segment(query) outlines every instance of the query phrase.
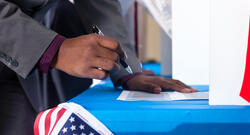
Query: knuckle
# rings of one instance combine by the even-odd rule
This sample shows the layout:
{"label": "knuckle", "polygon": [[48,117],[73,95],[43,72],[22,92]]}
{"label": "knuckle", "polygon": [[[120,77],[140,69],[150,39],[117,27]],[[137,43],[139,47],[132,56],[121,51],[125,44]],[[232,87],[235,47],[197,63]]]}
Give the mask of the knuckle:
{"label": "knuckle", "polygon": [[178,84],[178,81],[174,80],[173,79],[173,84]]}
{"label": "knuckle", "polygon": [[119,45],[119,41],[117,39],[113,39],[114,44]]}
{"label": "knuckle", "polygon": [[187,85],[185,84],[180,81],[175,82],[180,85]]}
{"label": "knuckle", "polygon": [[161,81],[165,80],[165,78],[163,77],[159,77],[157,78]]}
{"label": "knuckle", "polygon": [[176,82],[180,82],[181,81],[175,80],[172,81]]}
{"label": "knuckle", "polygon": [[119,48],[119,41],[114,39],[113,42],[113,46],[115,50]]}
{"label": "knuckle", "polygon": [[88,36],[90,36],[90,40],[93,40],[94,41],[98,39],[98,35],[93,33]]}
{"label": "knuckle", "polygon": [[174,85],[173,83],[168,83],[168,86],[172,88]]}

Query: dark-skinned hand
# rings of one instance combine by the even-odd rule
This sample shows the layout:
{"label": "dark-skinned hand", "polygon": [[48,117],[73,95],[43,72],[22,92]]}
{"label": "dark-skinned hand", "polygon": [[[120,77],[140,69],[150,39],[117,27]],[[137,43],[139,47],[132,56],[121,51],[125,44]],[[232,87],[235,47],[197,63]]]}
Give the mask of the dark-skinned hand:
{"label": "dark-skinned hand", "polygon": [[162,77],[156,76],[151,76],[144,74],[140,75],[138,75],[127,81],[126,86],[127,84],[127,88],[131,90],[144,91],[152,93],[159,93],[163,90],[161,89],[169,89],[184,93],[198,92],[197,91],[197,89],[191,87],[178,80],[171,79],[167,79]]}
{"label": "dark-skinned hand", "polygon": [[116,70],[116,71],[120,69],[119,62],[119,58],[125,59],[126,55],[120,46],[118,41],[114,39],[105,36],[101,36],[96,34],[90,34],[88,35],[80,36],[75,38],[67,39],[63,42],[59,50],[57,57],[54,59],[53,66],[54,67],[67,73],[74,76],[84,78],[102,79],[108,76],[109,71]]}
{"label": "dark-skinned hand", "polygon": [[142,72],[143,73],[147,75],[152,75],[156,76],[156,74],[151,70],[143,69]]}

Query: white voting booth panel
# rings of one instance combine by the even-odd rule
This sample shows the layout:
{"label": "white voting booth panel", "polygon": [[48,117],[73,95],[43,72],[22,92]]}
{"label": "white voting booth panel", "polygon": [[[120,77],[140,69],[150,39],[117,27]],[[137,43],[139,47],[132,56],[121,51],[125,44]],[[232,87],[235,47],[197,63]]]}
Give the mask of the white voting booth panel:
{"label": "white voting booth panel", "polygon": [[166,34],[166,32],[162,30],[161,33],[161,75],[170,76],[172,76],[172,40],[170,36]]}
{"label": "white voting booth panel", "polygon": [[174,79],[180,80],[187,84],[192,85],[209,85],[209,25],[210,27],[209,20],[209,6],[210,0],[172,0],[172,28],[173,26],[172,35],[172,75]]}
{"label": "white voting booth panel", "polygon": [[[248,42],[249,27],[250,9],[250,0],[211,0],[211,14],[211,33],[210,62],[210,82],[209,105],[250,105],[249,103],[240,96],[240,92],[242,88],[243,80],[245,72],[246,58]],[[250,82],[245,82],[249,84]],[[250,88],[248,86],[248,91]]]}

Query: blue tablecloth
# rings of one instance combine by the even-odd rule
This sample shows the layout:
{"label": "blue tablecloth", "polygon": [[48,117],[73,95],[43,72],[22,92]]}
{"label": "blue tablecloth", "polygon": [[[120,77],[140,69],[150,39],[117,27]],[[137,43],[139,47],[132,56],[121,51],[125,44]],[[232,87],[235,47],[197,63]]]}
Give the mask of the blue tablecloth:
{"label": "blue tablecloth", "polygon": [[[151,134],[184,135],[182,134],[191,135],[250,135],[250,106],[212,106],[208,105],[208,100],[194,100],[172,101],[119,101],[115,99],[121,94],[121,89],[114,89],[111,82],[108,81],[104,84],[95,86],[94,88],[91,88],[69,101],[77,103],[83,106],[109,128],[115,134],[127,135],[136,134],[147,135]],[[200,91],[208,91],[208,86],[194,86]],[[146,67],[152,67],[159,72],[159,64],[146,65]]]}

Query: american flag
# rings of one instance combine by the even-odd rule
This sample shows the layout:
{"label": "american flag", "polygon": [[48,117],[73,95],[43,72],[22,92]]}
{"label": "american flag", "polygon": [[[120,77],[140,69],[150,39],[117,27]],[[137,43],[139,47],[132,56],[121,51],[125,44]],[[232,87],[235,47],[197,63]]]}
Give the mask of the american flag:
{"label": "american flag", "polygon": [[34,134],[37,135],[113,135],[111,131],[106,127],[98,120],[91,114],[85,109],[81,106],[77,104],[73,103],[63,103],[54,108],[42,112],[38,115],[34,124]]}

